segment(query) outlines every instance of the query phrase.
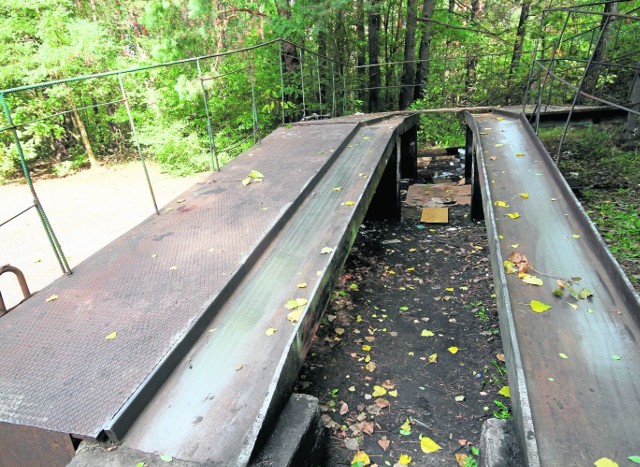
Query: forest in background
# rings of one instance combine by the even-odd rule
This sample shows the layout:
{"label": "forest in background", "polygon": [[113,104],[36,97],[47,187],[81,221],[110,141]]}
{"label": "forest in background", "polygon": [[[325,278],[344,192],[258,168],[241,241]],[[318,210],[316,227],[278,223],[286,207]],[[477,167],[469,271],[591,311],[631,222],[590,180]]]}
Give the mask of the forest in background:
{"label": "forest in background", "polygon": [[[555,72],[574,83],[580,79],[604,23],[604,16],[548,11],[558,7],[581,6],[585,11],[635,13],[640,1],[592,4],[582,1],[524,0],[509,3],[498,0],[278,0],[260,1],[148,0],[88,0],[0,0],[0,33],[3,45],[0,51],[0,88],[5,90],[36,83],[207,56],[200,60],[13,92],[4,95],[12,120],[0,115],[0,181],[20,176],[20,163],[12,122],[26,160],[33,170],[63,175],[79,168],[123,160],[144,153],[178,174],[214,168],[213,156],[223,163],[278,126],[314,114],[332,115],[364,111],[491,105],[520,104],[535,86],[528,86],[532,57],[556,57]],[[618,17],[618,29],[610,26],[597,54],[599,64],[615,58],[636,65],[638,29],[622,23],[639,23]],[[586,91],[626,103],[635,70],[597,65],[585,83]],[[434,117],[427,120],[423,133],[431,144],[448,145],[463,138],[456,117]],[[566,103],[573,96],[570,88],[555,85],[544,98],[545,103]],[[266,43],[277,38],[286,39],[240,53],[225,53]],[[560,34],[566,38],[560,49],[553,49]]]}

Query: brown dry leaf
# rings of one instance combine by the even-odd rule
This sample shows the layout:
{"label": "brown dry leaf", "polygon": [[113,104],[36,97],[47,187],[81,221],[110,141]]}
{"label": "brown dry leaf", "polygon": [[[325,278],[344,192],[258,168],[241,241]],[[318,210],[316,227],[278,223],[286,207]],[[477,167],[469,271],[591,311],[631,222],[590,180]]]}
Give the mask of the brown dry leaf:
{"label": "brown dry leaf", "polygon": [[339,411],[340,415],[344,415],[349,412],[349,410],[348,403],[347,405],[344,401],[341,405],[341,406]]}
{"label": "brown dry leaf", "polygon": [[339,335],[343,335],[345,333],[345,329],[343,328],[336,328],[335,331],[336,334]]}
{"label": "brown dry leaf", "polygon": [[464,453],[456,453],[455,456],[457,462],[460,467],[465,467],[467,459],[468,459],[468,455]]}
{"label": "brown dry leaf", "polygon": [[363,421],[358,424],[358,429],[359,427],[360,431],[368,435],[372,435],[374,431],[375,426],[373,421],[365,421],[367,420]]}
{"label": "brown dry leaf", "polygon": [[457,442],[462,446],[466,446],[468,443],[469,442],[465,439],[458,439]]}
{"label": "brown dry leaf", "polygon": [[59,297],[58,295],[54,294],[52,295],[46,299],[46,302],[50,302],[58,299]]}
{"label": "brown dry leaf", "polygon": [[383,450],[383,451],[387,452],[386,451],[389,447],[391,442],[390,441],[386,436],[384,436],[378,440],[378,443]]}
{"label": "brown dry leaf", "polygon": [[390,406],[390,402],[383,398],[377,398],[374,402],[375,405],[382,409]]}
{"label": "brown dry leaf", "polygon": [[366,368],[369,372],[373,372],[376,370],[377,366],[375,362],[371,361],[365,365],[365,370]]}
{"label": "brown dry leaf", "polygon": [[502,362],[505,362],[505,355],[503,353],[499,353],[496,355],[496,359]]}
{"label": "brown dry leaf", "polygon": [[374,336],[365,336],[365,338],[364,339],[371,343],[372,342],[376,339],[375,338]]}
{"label": "brown dry leaf", "polygon": [[395,388],[395,383],[394,383],[390,380],[385,380],[382,385],[384,388],[390,390]]}

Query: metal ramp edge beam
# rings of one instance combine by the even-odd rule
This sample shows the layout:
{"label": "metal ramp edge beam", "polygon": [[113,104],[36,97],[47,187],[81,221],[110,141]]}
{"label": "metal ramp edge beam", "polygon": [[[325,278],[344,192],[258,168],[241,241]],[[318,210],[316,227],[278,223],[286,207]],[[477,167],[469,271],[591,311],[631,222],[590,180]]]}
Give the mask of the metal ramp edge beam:
{"label": "metal ramp edge beam", "polygon": [[[466,111],[465,118],[469,129],[467,147],[472,151],[474,170],[474,196],[472,210],[476,215],[484,213],[488,234],[503,344],[506,356],[516,430],[524,465],[591,465],[600,458],[607,457],[620,461],[634,453],[638,446],[640,398],[640,299],[606,246],[524,115],[494,109],[493,114],[473,115]],[[537,270],[545,273],[543,287],[529,286],[513,275],[506,274],[503,262],[514,251],[524,254]],[[580,286],[588,287],[595,294],[588,300],[557,299],[550,293],[557,286],[553,277],[569,279],[581,275]],[[534,313],[528,306],[533,298],[552,305],[552,309],[542,314]],[[517,220],[505,215],[513,210],[521,214]],[[508,210],[494,204],[500,200],[510,205]],[[519,195],[523,192],[530,194],[527,200]],[[613,360],[611,355],[622,355],[620,360]],[[578,306],[576,311],[568,303]]]}

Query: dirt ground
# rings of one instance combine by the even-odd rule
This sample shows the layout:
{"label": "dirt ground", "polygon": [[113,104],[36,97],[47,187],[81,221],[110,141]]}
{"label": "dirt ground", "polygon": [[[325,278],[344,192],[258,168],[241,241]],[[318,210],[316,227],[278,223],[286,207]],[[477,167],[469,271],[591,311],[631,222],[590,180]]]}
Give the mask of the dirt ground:
{"label": "dirt ground", "polygon": [[[140,162],[123,165],[84,171],[70,177],[42,179],[35,182],[35,189],[43,206],[71,268],[154,213],[153,205]],[[21,269],[32,292],[39,290],[62,275],[35,209],[31,209],[24,214],[0,227],[0,265],[10,264]],[[157,200],[160,208],[196,182],[201,176],[184,177],[180,178],[163,173],[159,167],[151,163],[148,167]],[[0,186],[0,223],[4,222],[32,204],[30,191],[24,182]],[[7,307],[11,307],[20,302],[22,295],[13,274],[0,275],[0,288]]]}
{"label": "dirt ground", "polygon": [[[403,219],[398,223],[368,222],[364,224],[324,317],[314,345],[300,374],[297,390],[320,398],[324,423],[330,434],[326,455],[326,466],[352,465],[365,452],[373,465],[404,465],[410,457],[414,466],[447,465],[475,466],[481,424],[488,416],[508,417],[509,399],[498,392],[507,384],[499,333],[486,235],[483,224],[473,223],[469,217],[469,206],[455,205],[449,207],[449,224],[436,225],[420,224],[421,205],[412,197],[403,206]],[[429,176],[440,171],[437,163],[422,172],[422,182],[431,181]]]}

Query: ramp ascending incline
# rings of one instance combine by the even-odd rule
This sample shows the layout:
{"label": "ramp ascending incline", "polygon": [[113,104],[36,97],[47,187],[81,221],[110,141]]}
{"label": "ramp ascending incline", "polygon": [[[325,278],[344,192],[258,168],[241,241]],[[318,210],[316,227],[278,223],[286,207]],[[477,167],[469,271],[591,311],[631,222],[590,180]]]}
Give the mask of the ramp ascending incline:
{"label": "ramp ascending incline", "polygon": [[[74,455],[69,434],[77,438],[110,438],[132,448],[210,465],[246,465],[265,425],[274,420],[292,387],[318,318],[334,281],[389,161],[392,175],[397,173],[401,136],[417,124],[417,116],[388,114],[328,120],[279,129],[215,174],[180,196],[159,216],[153,216],[78,266],[72,276],[59,279],[0,320],[0,464],[27,463],[23,458],[34,450],[29,445],[62,446],[62,451]],[[302,298],[299,316],[290,323],[285,303],[292,298]],[[251,171],[259,171],[264,179],[243,184]]]}
{"label": "ramp ascending incline", "polygon": [[[466,117],[473,134],[473,149],[477,163],[476,180],[481,191],[491,251],[501,325],[518,434],[529,465],[560,466],[587,466],[602,458],[610,458],[623,465],[631,464],[626,457],[640,454],[640,303],[629,282],[618,266],[525,118],[517,114],[499,112]],[[528,273],[542,280],[544,285],[529,284],[509,270],[514,266],[503,261],[511,259],[515,263],[530,263]],[[534,312],[530,304],[533,299],[553,307],[546,311]],[[558,280],[563,281],[565,292],[561,299],[552,292],[559,287]],[[579,293],[583,288],[582,298],[572,297],[570,288]]]}

